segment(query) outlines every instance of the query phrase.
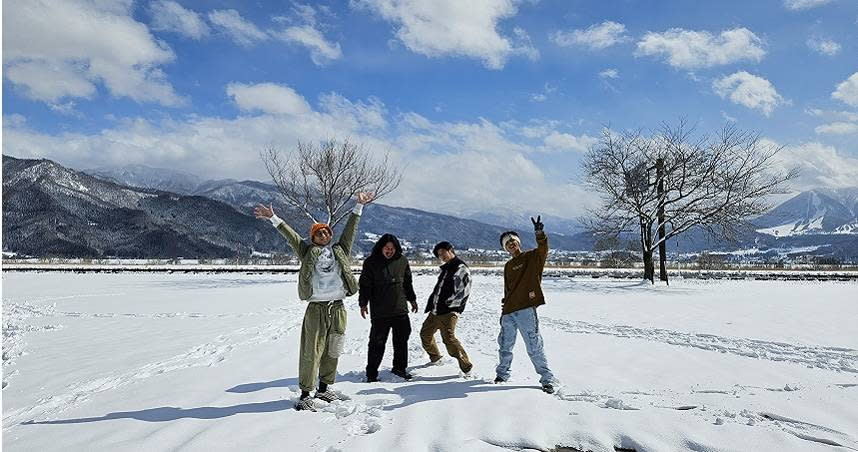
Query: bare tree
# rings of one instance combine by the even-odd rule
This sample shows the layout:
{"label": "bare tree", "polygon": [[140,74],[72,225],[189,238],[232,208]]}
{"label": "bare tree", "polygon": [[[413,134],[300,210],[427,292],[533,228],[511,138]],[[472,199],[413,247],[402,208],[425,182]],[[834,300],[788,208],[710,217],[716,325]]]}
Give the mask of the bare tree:
{"label": "bare tree", "polygon": [[374,161],[367,150],[361,145],[354,144],[346,140],[341,142],[331,139],[317,146],[307,142],[299,142],[296,151],[284,156],[272,145],[261,151],[261,157],[269,174],[288,204],[314,223],[324,219],[333,228],[349,213],[348,203],[359,192],[373,192],[377,200],[395,190],[401,182],[402,170],[391,164],[387,154],[379,161]]}
{"label": "bare tree", "polygon": [[[682,120],[677,126],[664,125],[651,136],[645,136],[639,131],[618,134],[606,129],[599,143],[589,151],[582,164],[588,184],[602,194],[602,205],[591,211],[587,223],[590,230],[601,236],[618,235],[637,231],[643,256],[645,278],[654,282],[653,252],[658,248],[662,263],[666,258],[666,244],[669,239],[698,226],[714,238],[734,243],[750,217],[763,213],[770,208],[766,201],[769,196],[784,191],[786,182],[797,176],[797,169],[784,172],[776,172],[774,157],[783,147],[762,143],[758,134],[740,130],[732,125],[726,125],[714,135],[695,136],[693,129]],[[666,267],[663,263],[660,268],[660,279],[667,281]]]}

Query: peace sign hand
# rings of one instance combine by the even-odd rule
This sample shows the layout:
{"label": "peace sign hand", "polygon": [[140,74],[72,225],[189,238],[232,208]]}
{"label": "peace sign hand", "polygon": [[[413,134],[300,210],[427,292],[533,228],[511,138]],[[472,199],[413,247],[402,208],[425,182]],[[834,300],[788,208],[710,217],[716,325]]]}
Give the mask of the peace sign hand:
{"label": "peace sign hand", "polygon": [[534,228],[536,232],[542,231],[544,229],[544,225],[541,221],[541,217],[539,214],[535,220],[533,217],[530,218],[533,224]]}

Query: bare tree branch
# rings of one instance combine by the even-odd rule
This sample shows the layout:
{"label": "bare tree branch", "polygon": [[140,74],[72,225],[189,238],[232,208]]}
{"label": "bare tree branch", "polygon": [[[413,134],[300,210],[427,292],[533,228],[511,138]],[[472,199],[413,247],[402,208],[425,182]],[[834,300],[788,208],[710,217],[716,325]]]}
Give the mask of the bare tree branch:
{"label": "bare tree branch", "polygon": [[402,177],[402,170],[391,163],[387,153],[379,162],[372,159],[368,150],[347,140],[341,142],[331,139],[316,145],[306,142],[299,142],[295,151],[285,157],[273,146],[265,148],[260,155],[268,173],[289,205],[314,222],[324,219],[332,228],[340,223],[349,213],[348,205],[358,192],[373,192],[377,200],[394,191],[400,184]]}
{"label": "bare tree branch", "polygon": [[[751,217],[761,214],[770,208],[766,201],[773,194],[783,193],[786,184],[798,175],[796,168],[782,173],[775,170],[774,158],[782,148],[761,143],[760,135],[728,124],[713,135],[696,135],[693,128],[682,119],[675,127],[665,124],[649,138],[637,131],[618,134],[606,129],[599,143],[590,150],[581,164],[588,184],[602,195],[602,206],[590,212],[591,217],[585,223],[590,230],[599,234],[617,234],[629,232],[629,228],[636,225],[639,231],[645,267],[645,275],[652,280],[651,255],[660,244],[695,227],[701,228],[713,237],[734,242]],[[665,236],[661,238],[652,234],[652,230],[665,225]],[[662,162],[661,180],[657,180],[655,168],[658,161]],[[664,210],[663,222],[658,221],[659,208]],[[660,182],[664,185],[661,194],[655,189]]]}

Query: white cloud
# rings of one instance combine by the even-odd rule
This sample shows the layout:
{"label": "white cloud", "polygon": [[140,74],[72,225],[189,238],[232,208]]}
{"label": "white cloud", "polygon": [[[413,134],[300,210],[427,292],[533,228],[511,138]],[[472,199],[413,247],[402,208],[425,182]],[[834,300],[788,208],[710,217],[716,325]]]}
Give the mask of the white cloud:
{"label": "white cloud", "polygon": [[637,44],[636,55],[659,56],[666,56],[668,64],[676,68],[687,69],[703,68],[734,63],[741,61],[760,61],[766,53],[762,40],[749,30],[745,28],[736,28],[723,31],[717,36],[705,31],[696,31],[674,28],[661,33],[648,32]]}
{"label": "white cloud", "polygon": [[34,99],[50,102],[54,102],[64,97],[83,98],[91,98],[96,92],[96,86],[88,77],[87,73],[75,63],[55,59],[51,60],[28,61],[24,60],[12,63],[5,71],[5,75],[8,80],[23,87],[27,96]]}
{"label": "white cloud", "polygon": [[411,51],[430,57],[459,56],[480,59],[486,67],[501,70],[510,56],[520,54],[535,59],[539,53],[530,43],[523,31],[514,31],[515,39],[500,34],[497,28],[500,21],[513,16],[518,12],[513,0],[485,0],[472,2],[456,0],[353,0],[352,4],[373,12],[395,25],[397,38]]}
{"label": "white cloud", "polygon": [[547,100],[550,94],[554,93],[558,89],[549,83],[545,83],[542,92],[533,94],[531,96],[531,102],[543,102]]}
{"label": "white cloud", "polygon": [[610,68],[599,72],[599,77],[605,79],[615,79],[619,78],[619,73],[616,69]]}
{"label": "white cloud", "polygon": [[[846,155],[833,147],[816,142],[811,142],[792,146],[786,146],[777,156],[777,163],[783,171],[795,167],[799,169],[799,177],[790,183],[796,190],[805,190],[823,187],[832,189],[837,188],[854,187],[858,177],[858,159]],[[770,140],[763,140],[762,144],[777,144]]]}
{"label": "white cloud", "polygon": [[[266,84],[246,86],[232,83],[231,96],[248,110],[261,111],[259,115],[243,115],[233,119],[209,117],[190,117],[180,120],[165,119],[158,122],[141,119],[122,119],[115,126],[91,134],[73,133],[43,134],[30,129],[22,117],[4,123],[4,152],[13,156],[49,158],[77,168],[136,163],[181,169],[210,178],[225,177],[267,179],[258,151],[271,144],[286,152],[294,150],[297,140],[312,141],[330,138],[347,139],[364,145],[378,156],[389,150],[392,161],[406,167],[406,176],[398,190],[382,202],[459,215],[516,205],[551,215],[576,218],[596,195],[568,182],[568,174],[554,180],[548,175],[553,169],[550,163],[537,164],[531,139],[522,137],[522,128],[481,119],[457,122],[436,122],[411,112],[391,116],[377,99],[351,100],[334,93],[321,96],[319,108],[306,110],[301,96],[280,86],[272,89]],[[539,137],[557,135],[556,144],[564,149],[581,144],[585,137],[564,136],[552,126],[560,127],[559,123],[542,121],[534,126],[540,128]],[[298,106],[286,109],[264,102],[259,95],[279,98]],[[301,114],[283,114],[285,110]]]}
{"label": "white cloud", "polygon": [[737,119],[734,117],[727,114],[726,112],[722,111],[721,110],[721,115],[724,120],[728,122],[735,123],[737,122]]}
{"label": "white cloud", "polygon": [[841,51],[841,45],[835,41],[818,37],[812,37],[807,40],[807,46],[812,50],[823,55],[830,56],[835,56]]}
{"label": "white cloud", "polygon": [[832,94],[832,98],[840,100],[851,106],[858,107],[858,72],[853,74],[846,80],[838,84],[835,90]]}
{"label": "white cloud", "polygon": [[858,122],[858,112],[846,111],[823,110],[821,109],[811,108],[806,110],[806,113],[812,116],[826,118],[830,120],[836,120],[852,122]]}
{"label": "white cloud", "polygon": [[327,41],[321,32],[311,25],[305,25],[301,26],[291,26],[279,32],[274,33],[274,36],[286,42],[296,43],[308,48],[310,51],[312,61],[317,65],[322,66],[332,61],[342,57],[342,51],[339,43],[332,43]]}
{"label": "white cloud", "polygon": [[731,102],[753,109],[759,110],[768,117],[776,107],[788,102],[775,90],[773,85],[767,80],[744,71],[740,71],[712,82],[716,93],[723,98],[729,97]]}
{"label": "white cloud", "polygon": [[827,134],[842,135],[858,133],[858,123],[838,122],[826,124],[814,128],[817,134]]}
{"label": "white cloud", "polygon": [[150,12],[152,16],[152,20],[151,25],[153,30],[175,32],[190,38],[198,40],[209,35],[210,29],[199,13],[185,8],[176,2],[169,0],[156,0],[150,4]]}
{"label": "white cloud", "polygon": [[824,5],[830,2],[832,0],[784,0],[783,4],[787,9],[796,11],[797,10],[804,10],[813,8]]}
{"label": "white cloud", "polygon": [[[275,21],[286,23],[287,27],[280,31],[271,31],[271,35],[285,42],[297,44],[309,49],[312,61],[319,66],[323,66],[342,57],[342,52],[340,44],[326,39],[322,30],[323,25],[318,21],[319,12],[310,5],[296,4],[293,9],[294,13],[293,17],[274,17]],[[321,14],[329,14],[325,7],[319,6]]]}
{"label": "white cloud", "polygon": [[233,41],[242,46],[246,47],[267,39],[268,35],[251,22],[245,19],[234,9],[226,10],[215,10],[209,13],[208,18],[215,25],[219,27],[230,36]]}
{"label": "white cloud", "polygon": [[382,129],[387,126],[386,113],[386,109],[381,101],[376,98],[369,98],[366,102],[360,101],[353,102],[338,94],[334,93],[329,93],[321,96],[320,101],[320,105],[324,111],[328,113],[335,121],[343,127],[350,130],[365,130]]}
{"label": "white cloud", "polygon": [[626,34],[626,27],[622,24],[610,21],[606,21],[600,24],[596,24],[592,25],[586,29],[577,29],[570,32],[558,31],[552,34],[550,39],[557,44],[564,47],[573,46],[579,46],[586,47],[593,50],[601,50],[619,43],[625,42],[630,39]]}
{"label": "white cloud", "polygon": [[154,39],[145,25],[134,20],[131,1],[99,2],[70,0],[59,2],[11,2],[5,5],[3,20],[3,60],[6,78],[32,99],[54,104],[65,98],[91,98],[97,93],[97,84],[103,84],[114,97],[126,97],[139,102],[155,102],[168,106],[182,105],[185,101],[173,91],[160,67],[174,60],[175,56],[169,47]]}
{"label": "white cloud", "polygon": [[263,83],[251,85],[238,83],[230,83],[226,89],[227,95],[231,97],[240,109],[246,111],[258,111],[278,115],[282,114],[291,115],[307,114],[311,111],[311,107],[303,97],[289,87],[272,83]]}
{"label": "white cloud", "polygon": [[554,132],[544,138],[544,144],[548,150],[570,150],[582,153],[586,153],[589,149],[599,141],[598,139],[587,135],[576,136],[566,133]]}

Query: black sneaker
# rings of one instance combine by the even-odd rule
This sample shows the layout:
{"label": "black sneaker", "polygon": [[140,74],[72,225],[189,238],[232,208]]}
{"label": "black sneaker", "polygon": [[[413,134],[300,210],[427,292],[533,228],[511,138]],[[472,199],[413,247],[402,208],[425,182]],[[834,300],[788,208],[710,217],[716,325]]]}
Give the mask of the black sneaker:
{"label": "black sneaker", "polygon": [[367,376],[365,380],[365,381],[369,383],[372,382],[378,382],[379,380],[377,375],[375,376]]}
{"label": "black sneaker", "polygon": [[552,384],[548,383],[542,385],[542,390],[545,392],[549,394],[553,394],[555,390]]}
{"label": "black sneaker", "polygon": [[300,411],[308,411],[315,412],[317,411],[315,405],[310,397],[306,397],[298,400],[295,404],[294,409]]}
{"label": "black sneaker", "polygon": [[391,371],[391,373],[404,379],[405,380],[411,380],[413,377],[413,375],[404,370],[395,369]]}
{"label": "black sneaker", "polygon": [[500,377],[496,377],[496,379],[494,381],[495,384],[505,383],[506,381],[506,380]]}

